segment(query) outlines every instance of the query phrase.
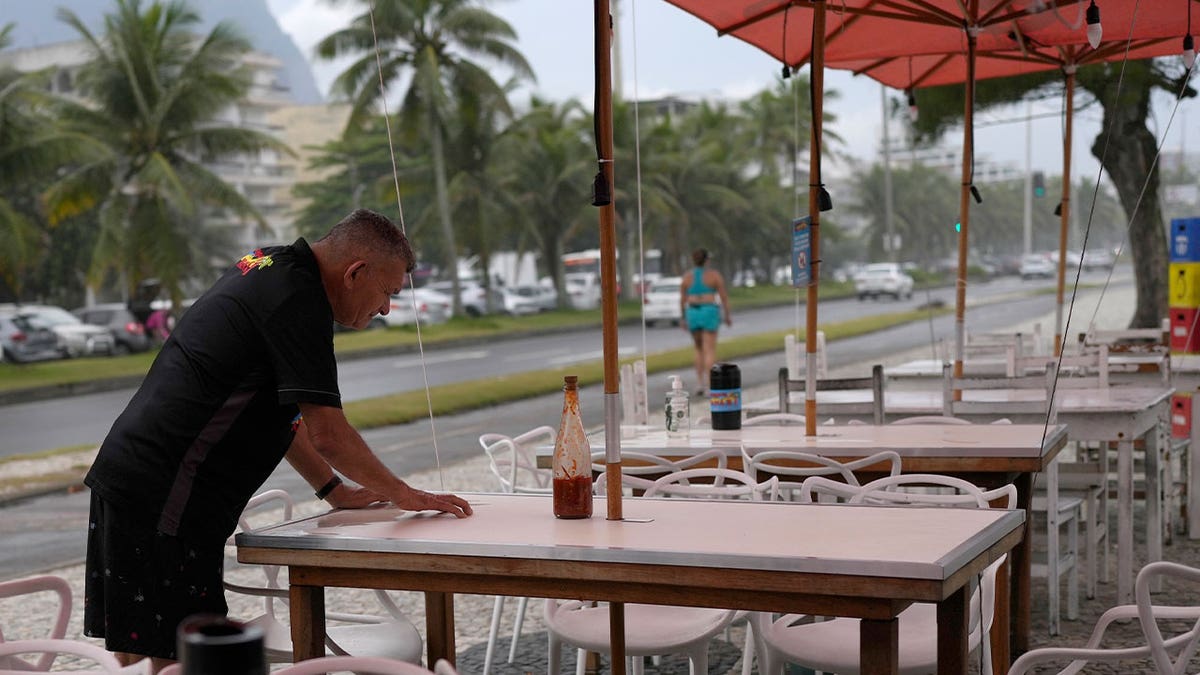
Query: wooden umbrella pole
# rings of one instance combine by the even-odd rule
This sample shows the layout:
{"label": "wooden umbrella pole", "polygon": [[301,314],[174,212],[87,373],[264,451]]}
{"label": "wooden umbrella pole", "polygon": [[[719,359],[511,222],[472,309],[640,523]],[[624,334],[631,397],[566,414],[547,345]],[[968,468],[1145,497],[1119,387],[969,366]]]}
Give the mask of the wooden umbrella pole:
{"label": "wooden umbrella pole", "polygon": [[[967,70],[964,111],[964,137],[962,167],[962,180],[960,194],[960,212],[958,240],[958,271],[956,287],[955,330],[956,337],[955,358],[953,372],[955,378],[962,377],[965,334],[965,298],[967,283],[967,269],[971,189],[973,178],[973,110],[976,56],[976,38],[972,28],[967,27]],[[961,396],[961,391],[955,390],[953,395],[957,401]]]}
{"label": "wooden umbrella pole", "polygon": [[[805,416],[806,436],[815,436],[817,418],[815,385],[817,356],[818,286],[820,258],[820,183],[821,141],[823,118],[823,76],[824,66],[825,0],[814,0],[813,5],[813,28],[810,75],[812,86],[810,144],[810,178],[808,208],[810,223],[810,274],[806,300],[806,336],[805,340],[806,362]],[[781,400],[780,405],[782,410],[787,402]]]}
{"label": "wooden umbrella pole", "polygon": [[[607,518],[613,521],[623,519],[621,487],[619,377],[617,323],[615,208],[612,199],[614,193],[611,44],[612,24],[609,0],[594,0],[596,102],[594,110],[600,170],[608,187],[609,200],[599,205],[600,244],[601,252],[600,269],[602,305],[602,343],[604,374],[604,390]],[[625,675],[624,604],[614,602],[609,605],[611,670],[614,675]]]}
{"label": "wooden umbrella pole", "polygon": [[1073,127],[1073,95],[1075,80],[1075,67],[1073,65],[1065,67],[1066,79],[1066,94],[1065,129],[1063,151],[1062,193],[1060,218],[1059,257],[1057,275],[1056,325],[1053,355],[1060,356],[1063,345],[1063,315],[1065,288],[1066,256],[1067,249],[1070,207],[1072,133]]}
{"label": "wooden umbrella pole", "polygon": [[[617,315],[615,207],[610,198],[609,203],[600,205],[599,218],[601,300],[602,318],[602,343],[604,382],[607,517],[611,520],[622,520],[622,501],[620,463],[620,408]],[[614,194],[613,139],[611,72],[611,26],[608,0],[595,0],[596,93],[595,118],[600,167],[609,188],[609,195]]]}

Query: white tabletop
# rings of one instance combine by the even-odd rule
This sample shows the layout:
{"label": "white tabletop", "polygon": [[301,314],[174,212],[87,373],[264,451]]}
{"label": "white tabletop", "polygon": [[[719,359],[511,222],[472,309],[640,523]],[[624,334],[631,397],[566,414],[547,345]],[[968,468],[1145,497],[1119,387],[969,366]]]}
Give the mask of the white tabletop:
{"label": "white tabletop", "polygon": [[[944,580],[1024,522],[1022,511],[719,501],[671,499],[625,499],[623,521],[606,521],[604,499],[597,496],[594,517],[580,520],[556,520],[548,495],[470,495],[475,515],[465,519],[401,511],[393,507],[333,512],[237,536],[238,547],[463,555],[477,557],[564,560],[819,573],[857,576]],[[629,522],[638,517],[651,522]]]}

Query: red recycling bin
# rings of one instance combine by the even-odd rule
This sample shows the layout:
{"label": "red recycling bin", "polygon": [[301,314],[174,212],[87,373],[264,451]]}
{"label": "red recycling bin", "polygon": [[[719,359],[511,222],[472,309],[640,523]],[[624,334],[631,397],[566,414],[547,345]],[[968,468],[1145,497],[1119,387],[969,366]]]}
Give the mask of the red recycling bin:
{"label": "red recycling bin", "polygon": [[1194,308],[1171,307],[1169,311],[1170,317],[1170,346],[1172,352],[1181,353],[1200,353],[1200,329],[1197,325],[1198,309]]}
{"label": "red recycling bin", "polygon": [[1179,439],[1190,438],[1192,422],[1192,393],[1174,394],[1171,400],[1171,423],[1172,437]]}

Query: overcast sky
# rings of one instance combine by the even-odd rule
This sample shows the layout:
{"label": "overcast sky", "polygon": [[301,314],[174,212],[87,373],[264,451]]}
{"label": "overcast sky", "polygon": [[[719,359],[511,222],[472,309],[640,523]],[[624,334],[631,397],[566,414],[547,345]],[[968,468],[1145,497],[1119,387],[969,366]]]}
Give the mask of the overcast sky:
{"label": "overcast sky", "polygon": [[[760,50],[732,37],[717,37],[715,29],[661,0],[621,0],[619,27],[621,69],[625,98],[649,98],[670,94],[738,99],[770,86],[781,67]],[[556,101],[574,97],[590,105],[593,85],[591,0],[497,0],[486,5],[509,22],[518,33],[518,44],[538,76],[537,92]],[[825,111],[837,117],[831,129],[845,140],[842,149],[869,162],[877,156],[881,126],[881,94],[878,82],[829,69],[826,74],[827,99]],[[316,0],[267,0],[285,32],[289,33],[310,60],[314,43],[364,10],[363,2]],[[996,122],[1023,117],[1025,105],[1018,108],[977,114],[976,157],[1011,163],[1018,168],[1025,165],[1025,124]],[[1061,124],[1056,114],[1062,102],[1052,101],[1034,106],[1034,116],[1045,115],[1031,124],[1033,169],[1061,174]],[[1096,177],[1099,166],[1087,150],[1098,131],[1101,112],[1095,106],[1076,115],[1073,176]],[[1177,150],[1184,141],[1194,149],[1200,141],[1200,115],[1194,98],[1180,105],[1166,135],[1166,149]],[[1161,140],[1174,105],[1166,96],[1159,96],[1151,126]],[[318,86],[324,94],[339,69],[338,64],[313,63]],[[961,130],[947,135],[947,142],[961,144]]]}

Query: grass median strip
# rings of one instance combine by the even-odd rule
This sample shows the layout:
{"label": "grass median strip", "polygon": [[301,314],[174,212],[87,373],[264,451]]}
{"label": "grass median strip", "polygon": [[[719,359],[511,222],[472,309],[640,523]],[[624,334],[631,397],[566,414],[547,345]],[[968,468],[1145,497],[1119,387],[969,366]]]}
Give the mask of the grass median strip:
{"label": "grass median strip", "polygon": [[[563,375],[573,374],[578,376],[581,385],[601,383],[603,378],[603,364],[598,361],[588,363],[431,387],[429,393],[434,416],[438,416],[490,406],[505,402],[547,394],[560,390]],[[355,427],[365,429],[407,423],[427,416],[429,408],[424,390],[350,402],[345,407],[346,415]],[[952,313],[952,309],[940,308],[875,315],[822,326],[828,341],[847,338],[938,315]],[[793,331],[775,331],[766,333],[723,340],[718,344],[718,359],[729,360],[782,350],[784,336]],[[653,353],[648,356],[648,372],[656,372],[692,367],[693,350],[690,345],[684,348]],[[627,357],[622,362],[635,360]]]}

